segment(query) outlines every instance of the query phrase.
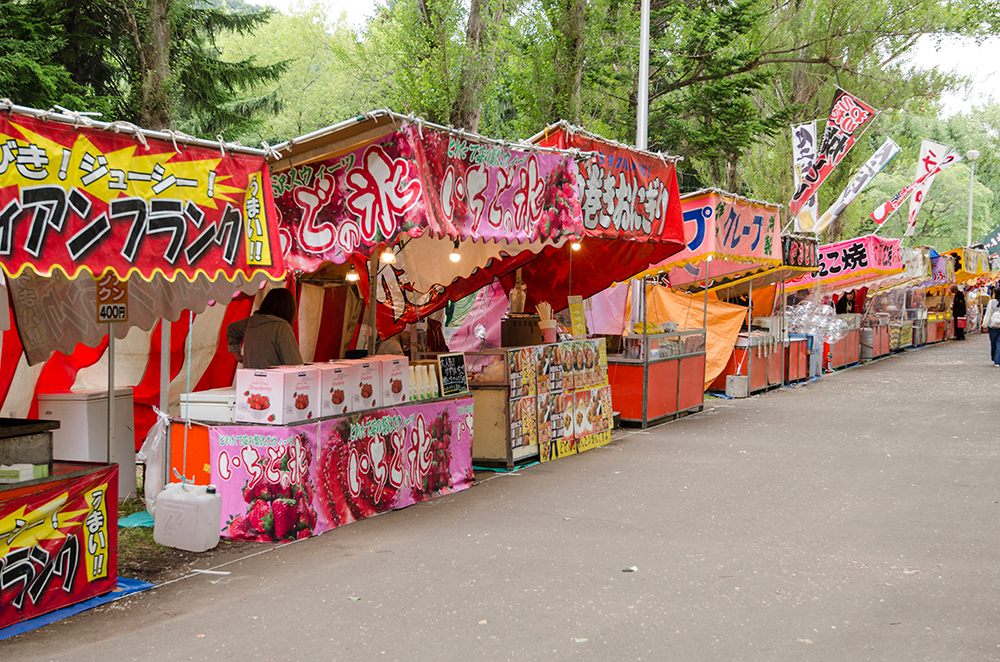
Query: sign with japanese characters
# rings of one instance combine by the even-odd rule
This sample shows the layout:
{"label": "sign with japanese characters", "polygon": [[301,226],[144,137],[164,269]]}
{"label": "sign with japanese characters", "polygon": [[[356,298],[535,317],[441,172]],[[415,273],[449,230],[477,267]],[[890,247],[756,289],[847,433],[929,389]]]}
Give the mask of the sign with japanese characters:
{"label": "sign with japanese characters", "polygon": [[816,234],[822,234],[834,220],[838,218],[849,205],[871,182],[874,178],[899,151],[899,147],[891,138],[887,138],[881,147],[871,156],[856,174],[837,199],[819,220],[813,230]]}
{"label": "sign with japanese characters", "polygon": [[917,190],[930,179],[934,178],[940,171],[963,159],[955,152],[951,152],[938,161],[936,165],[919,177],[911,184],[905,187],[887,201],[875,209],[869,216],[880,225],[894,213],[912,193]]}
{"label": "sign with japanese characters", "polygon": [[562,126],[546,135],[539,143],[547,146],[593,152],[593,158],[579,162],[577,175],[583,224],[586,236],[647,242],[681,243],[683,238],[680,201],[674,161],[601,139],[582,131]]}
{"label": "sign with japanese characters", "polygon": [[[796,189],[801,185],[803,174],[808,171],[815,161],[817,154],[817,121],[809,122],[791,126],[793,178]],[[795,217],[795,223],[794,228],[796,232],[812,230],[818,215],[818,196],[814,193]]]}
{"label": "sign with japanese characters", "polygon": [[913,236],[916,228],[916,217],[936,176],[930,173],[949,152],[950,146],[928,140],[922,139],[920,152],[916,168],[915,179],[919,179],[926,175],[926,179],[916,188],[913,195],[910,199],[907,227],[903,236]]}
{"label": "sign with japanese characters", "polygon": [[681,286],[710,279],[726,277],[752,268],[781,266],[783,259],[778,206],[762,203],[712,190],[683,195],[682,204],[686,247],[663,263],[648,270],[647,275],[666,270],[672,286]]}
{"label": "sign with japanese characters", "polygon": [[97,278],[96,291],[96,300],[97,324],[107,323],[128,322],[128,281],[120,281],[114,273],[109,271]]}
{"label": "sign with japanese characters", "polygon": [[904,269],[899,239],[882,239],[872,234],[862,237],[823,246],[819,250],[819,272],[787,281],[786,287],[788,291],[814,287],[818,278],[824,286],[840,282],[859,283],[874,276],[881,276],[901,273]]}
{"label": "sign with japanese characters", "polygon": [[79,477],[25,489],[28,493],[0,500],[0,628],[68,606],[111,591],[117,585],[117,543],[118,465],[113,465]]}
{"label": "sign with japanese characters", "polygon": [[996,228],[983,238],[981,242],[984,246],[987,252],[991,255],[1000,255],[1000,226]]}
{"label": "sign with japanese characters", "polygon": [[295,268],[313,271],[325,261],[343,263],[356,251],[368,255],[378,242],[392,242],[401,234],[521,243],[582,235],[574,164],[570,155],[516,150],[502,146],[474,142],[448,132],[405,124],[401,129],[346,154],[320,162],[296,167],[272,177],[287,264]]}
{"label": "sign with japanese characters", "polygon": [[830,113],[825,126],[818,154],[814,162],[802,176],[801,182],[796,188],[789,205],[791,214],[797,215],[820,186],[853,146],[867,124],[877,115],[877,111],[860,100],[838,87],[834,96]]}
{"label": "sign with japanese characters", "polygon": [[83,269],[97,276],[110,270],[123,280],[133,273],[148,281],[159,272],[172,281],[181,273],[189,280],[202,273],[232,279],[239,274],[248,275],[260,270],[277,275],[283,274],[267,170],[263,157],[204,148],[151,139],[141,143],[129,136],[85,126],[76,127],[14,114],[0,116],[0,263],[9,276],[16,277],[27,267],[44,276],[58,270],[73,278]]}
{"label": "sign with japanese characters", "polygon": [[285,541],[308,537],[382,512],[405,507],[427,499],[467,489],[473,482],[471,443],[473,431],[473,397],[397,407],[288,427],[225,426],[209,428],[211,478],[222,498],[221,534],[231,539],[265,542]]}
{"label": "sign with japanese characters", "polygon": [[785,266],[806,269],[816,268],[819,264],[818,251],[818,242],[813,238],[794,235],[782,235],[783,261]]}

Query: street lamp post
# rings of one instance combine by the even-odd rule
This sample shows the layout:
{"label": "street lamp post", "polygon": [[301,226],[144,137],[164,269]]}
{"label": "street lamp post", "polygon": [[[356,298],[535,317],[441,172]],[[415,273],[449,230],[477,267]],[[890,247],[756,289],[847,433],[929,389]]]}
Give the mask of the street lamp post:
{"label": "street lamp post", "polygon": [[979,157],[981,153],[977,150],[969,150],[965,156],[972,164],[970,178],[969,208],[968,213],[967,236],[966,246],[972,246],[973,204],[974,176],[975,168],[975,162]]}

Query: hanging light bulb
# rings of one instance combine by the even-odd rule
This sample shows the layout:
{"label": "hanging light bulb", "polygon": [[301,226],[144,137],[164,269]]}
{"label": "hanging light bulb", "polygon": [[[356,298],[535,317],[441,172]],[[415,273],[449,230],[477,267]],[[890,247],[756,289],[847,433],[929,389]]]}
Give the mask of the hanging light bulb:
{"label": "hanging light bulb", "polygon": [[346,280],[353,283],[359,281],[359,275],[354,265],[352,264],[346,276]]}
{"label": "hanging light bulb", "polygon": [[381,254],[381,262],[389,264],[395,263],[396,257],[394,252],[391,247],[387,245]]}
{"label": "hanging light bulb", "polygon": [[449,256],[449,258],[452,262],[456,263],[461,260],[461,256],[458,251],[459,245],[459,239],[454,239],[453,249]]}
{"label": "hanging light bulb", "polygon": [[581,249],[581,244],[579,240],[576,240],[571,243],[571,248],[573,251],[577,251]]}

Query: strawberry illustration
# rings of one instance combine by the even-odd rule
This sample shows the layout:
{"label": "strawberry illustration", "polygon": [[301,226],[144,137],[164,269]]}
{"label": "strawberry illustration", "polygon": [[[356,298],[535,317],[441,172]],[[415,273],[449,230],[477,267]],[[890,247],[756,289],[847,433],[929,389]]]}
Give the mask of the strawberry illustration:
{"label": "strawberry illustration", "polygon": [[257,534],[250,526],[247,515],[240,515],[233,518],[229,523],[227,535],[231,540],[246,541],[256,540]]}
{"label": "strawberry illustration", "polygon": [[297,540],[308,538],[312,536],[312,532],[310,528],[306,528],[299,531],[296,535]]}
{"label": "strawberry illustration", "polygon": [[260,533],[265,533],[273,531],[274,520],[270,503],[262,499],[258,499],[253,503],[248,516],[250,526],[256,531]]}
{"label": "strawberry illustration", "polygon": [[289,532],[294,532],[294,528],[297,515],[295,500],[282,498],[283,499],[276,499],[272,504],[274,531],[275,538],[280,540],[285,538]]}

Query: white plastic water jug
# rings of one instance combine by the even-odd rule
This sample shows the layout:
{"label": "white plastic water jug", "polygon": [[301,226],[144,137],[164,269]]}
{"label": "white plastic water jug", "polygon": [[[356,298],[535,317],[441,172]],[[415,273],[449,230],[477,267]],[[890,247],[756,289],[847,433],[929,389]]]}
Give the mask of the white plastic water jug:
{"label": "white plastic water jug", "polygon": [[205,486],[185,485],[178,483],[171,483],[157,496],[153,537],[156,542],[163,545],[194,552],[202,552],[216,547],[219,543],[221,527],[221,498],[217,493],[214,485]]}

